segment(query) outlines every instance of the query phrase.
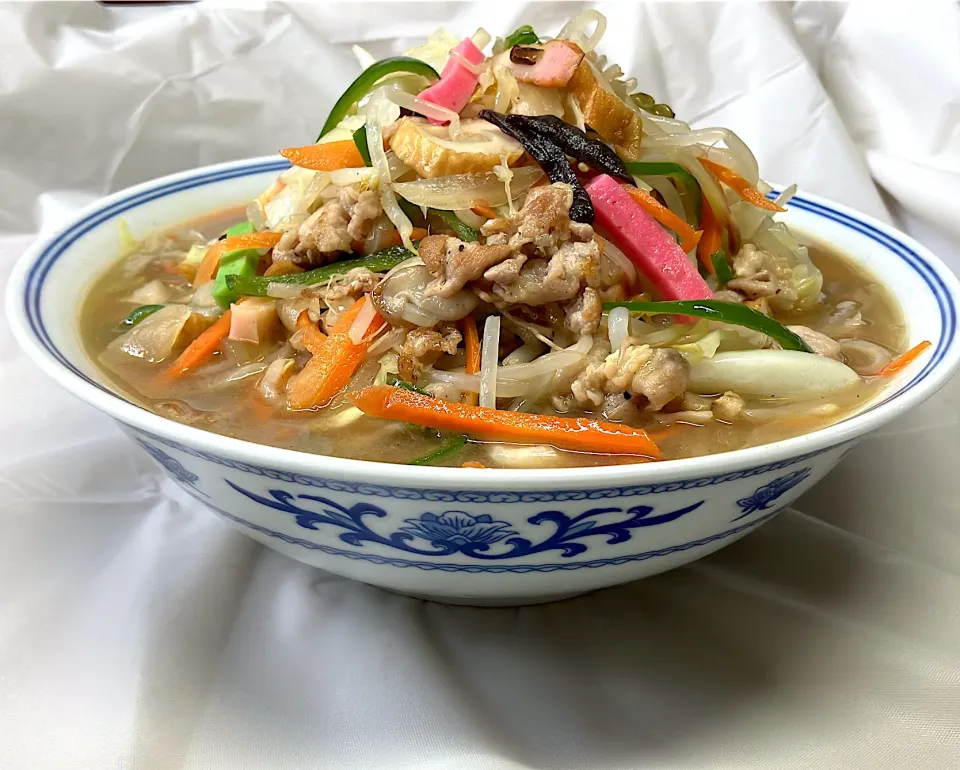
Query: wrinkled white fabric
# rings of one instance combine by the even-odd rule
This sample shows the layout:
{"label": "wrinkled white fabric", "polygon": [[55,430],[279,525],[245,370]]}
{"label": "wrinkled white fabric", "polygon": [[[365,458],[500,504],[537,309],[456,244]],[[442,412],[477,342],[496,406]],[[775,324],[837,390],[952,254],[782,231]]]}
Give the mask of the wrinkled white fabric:
{"label": "wrinkled white fabric", "polygon": [[[453,608],[406,599],[308,568],[262,548],[188,499],[102,415],[66,394],[30,364],[0,327],[0,768],[171,768],[591,768],[598,769],[947,768],[960,766],[960,498],[957,382],[916,411],[863,442],[830,477],[763,529],[708,559],[659,577],[552,606],[496,610]],[[269,4],[250,2],[108,9],[93,3],[0,5],[0,277],[34,236],[103,193],[183,168],[269,152],[312,140],[332,101],[358,72],[348,45],[359,41],[378,56],[401,51],[441,24],[464,36],[481,25],[500,35],[525,22],[551,33],[582,3]],[[955,267],[960,266],[960,11],[954,3],[602,4],[611,22],[602,48],[647,90],[699,125],[730,125],[754,148],[766,179],[788,182],[903,225]]]}

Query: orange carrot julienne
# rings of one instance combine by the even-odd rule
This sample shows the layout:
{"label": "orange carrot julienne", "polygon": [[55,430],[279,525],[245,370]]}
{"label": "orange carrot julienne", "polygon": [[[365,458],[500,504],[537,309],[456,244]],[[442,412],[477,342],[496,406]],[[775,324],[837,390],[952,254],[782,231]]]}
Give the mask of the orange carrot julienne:
{"label": "orange carrot julienne", "polygon": [[478,203],[471,208],[472,212],[478,216],[486,217],[488,219],[493,219],[497,218],[497,212],[485,203]]}
{"label": "orange carrot julienne", "polygon": [[281,155],[289,160],[293,165],[303,168],[320,171],[331,171],[346,168],[361,168],[365,166],[365,162],[353,140],[346,140],[284,149],[280,151]]}
{"label": "orange carrot julienne", "polygon": [[744,200],[757,207],[776,212],[781,212],[785,210],[770,200],[741,176],[731,169],[708,159],[702,157],[698,159],[706,170],[721,182],[731,188]]}
{"label": "orange carrot julienne", "polygon": [[929,340],[924,340],[904,353],[896,357],[883,367],[877,374],[881,376],[889,376],[897,373],[908,366],[912,362],[928,348],[933,344]]}
{"label": "orange carrot julienne", "polygon": [[702,234],[698,246],[698,256],[701,262],[711,274],[715,273],[711,256],[722,247],[722,230],[705,196],[701,196],[701,218]]}
{"label": "orange carrot julienne", "polygon": [[569,418],[501,410],[446,401],[405,389],[386,386],[373,386],[349,395],[354,404],[365,413],[371,416],[407,422],[451,433],[467,433],[486,439],[518,443],[549,444],[562,449],[599,453],[642,456],[652,460],[662,460],[662,453],[645,431],[624,425],[585,418]]}
{"label": "orange carrot julienne", "polygon": [[244,249],[256,249],[271,248],[279,243],[282,233],[266,231],[233,236],[218,241],[209,248],[198,269],[194,282],[195,287],[210,280],[216,276],[221,256],[228,252]]}
{"label": "orange carrot julienne", "polygon": [[165,373],[166,377],[178,378],[206,362],[218,349],[223,341],[229,334],[232,314],[231,310],[227,310],[216,322],[197,337],[180,355],[172,365]]}
{"label": "orange carrot julienne", "polygon": [[681,238],[680,247],[684,252],[689,253],[696,247],[702,235],[693,229],[688,223],[644,190],[634,187],[625,186],[633,199],[648,213],[661,224],[676,233]]}
{"label": "orange carrot julienne", "polygon": [[[391,234],[389,240],[384,248],[400,246],[402,245],[402,239],[398,230],[394,229]],[[413,227],[410,237],[412,241],[419,241],[428,235],[428,232],[425,228]]]}
{"label": "orange carrot julienne", "polygon": [[345,311],[327,337],[317,348],[303,370],[292,379],[288,391],[289,406],[296,410],[326,406],[346,386],[358,367],[368,347],[370,332],[379,328],[384,321],[376,314],[360,343],[354,343],[350,336],[351,328],[358,315],[370,299],[366,296]]}
{"label": "orange carrot julienne", "polygon": [[[466,353],[465,370],[467,374],[475,374],[479,372],[481,365],[481,350],[477,325],[475,320],[472,315],[468,315],[463,320],[463,333]],[[472,405],[476,405],[478,400],[478,394],[474,393],[469,393],[467,403]]]}

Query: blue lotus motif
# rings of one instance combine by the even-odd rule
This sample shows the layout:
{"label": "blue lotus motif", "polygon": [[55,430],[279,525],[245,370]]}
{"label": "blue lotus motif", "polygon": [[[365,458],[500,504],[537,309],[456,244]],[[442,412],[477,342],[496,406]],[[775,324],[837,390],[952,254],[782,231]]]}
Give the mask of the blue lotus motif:
{"label": "blue lotus motif", "polygon": [[758,511],[769,509],[778,498],[807,478],[811,472],[811,468],[804,468],[780,477],[758,488],[752,495],[738,500],[738,504],[744,512],[733,521]]}
{"label": "blue lotus motif", "polygon": [[244,488],[232,480],[224,479],[226,484],[245,497],[266,507],[292,515],[297,525],[306,529],[332,528],[341,542],[357,547],[373,544],[409,553],[432,556],[462,555],[478,560],[502,560],[555,551],[567,558],[586,553],[590,542],[613,545],[629,541],[635,530],[671,523],[700,508],[705,501],[701,500],[676,510],[659,511],[648,505],[597,507],[572,516],[557,510],[542,511],[526,518],[539,538],[521,537],[511,524],[486,514],[472,515],[462,511],[425,512],[416,518],[404,519],[404,525],[392,531],[377,522],[389,519],[387,510],[366,500],[346,505],[320,495],[294,494],[283,489],[270,489],[263,495]]}
{"label": "blue lotus motif", "polygon": [[180,462],[170,455],[151,444],[137,438],[138,443],[173,476],[175,480],[184,485],[190,486],[198,491],[196,485],[199,480],[198,476],[185,468]]}
{"label": "blue lotus motif", "polygon": [[495,520],[490,516],[485,514],[474,516],[461,511],[448,511],[439,515],[427,512],[416,519],[406,519],[404,527],[399,528],[399,532],[406,533],[430,542],[433,546],[456,545],[458,550],[469,545],[490,545],[518,533],[510,529],[510,525],[506,522]]}

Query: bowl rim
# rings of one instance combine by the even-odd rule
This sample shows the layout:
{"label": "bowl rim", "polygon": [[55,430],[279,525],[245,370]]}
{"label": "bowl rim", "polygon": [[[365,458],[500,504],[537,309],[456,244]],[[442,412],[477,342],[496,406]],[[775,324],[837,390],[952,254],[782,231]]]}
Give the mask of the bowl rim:
{"label": "bowl rim", "polygon": [[[872,240],[901,257],[922,277],[939,301],[943,325],[942,335],[918,372],[915,364],[899,375],[898,391],[847,419],[808,434],[718,454],[648,463],[556,469],[483,469],[416,466],[333,457],[258,444],[185,425],[160,416],[87,378],[49,341],[41,340],[42,321],[39,300],[48,268],[83,235],[83,224],[100,216],[91,227],[117,219],[122,212],[161,197],[178,194],[200,186],[287,168],[289,163],[272,155],[211,165],[168,175],[125,189],[90,204],[53,231],[39,236],[18,260],[10,276],[6,294],[7,316],[16,339],[32,360],[66,390],[115,419],[143,433],[164,438],[167,443],[198,446],[209,453],[254,465],[289,470],[311,476],[364,481],[414,489],[561,489],[624,486],[702,476],[714,476],[746,468],[815,455],[851,441],[884,424],[930,397],[947,382],[960,364],[960,345],[956,333],[957,307],[960,303],[960,281],[941,260],[912,238],[877,219],[809,193],[799,193],[790,205],[829,219]],[[913,376],[905,386],[901,384],[909,373]]]}

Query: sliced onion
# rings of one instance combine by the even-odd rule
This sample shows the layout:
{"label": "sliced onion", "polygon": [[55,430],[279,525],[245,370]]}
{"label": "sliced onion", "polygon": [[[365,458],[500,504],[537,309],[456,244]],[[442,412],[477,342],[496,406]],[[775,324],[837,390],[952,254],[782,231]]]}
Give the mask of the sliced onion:
{"label": "sliced onion", "polygon": [[[491,207],[507,205],[504,185],[493,172],[484,174],[466,174],[424,179],[412,182],[394,183],[392,187],[394,191],[408,201],[417,205],[446,210],[470,209],[481,200]],[[514,176],[511,185],[511,192],[518,196],[526,191],[543,176],[543,171],[537,166],[526,166],[513,170]]]}
{"label": "sliced onion", "polygon": [[387,153],[388,163],[392,180],[397,180],[411,173],[413,170],[399,159],[394,152],[391,151]]}
{"label": "sliced onion", "polygon": [[388,100],[397,105],[429,118],[449,124],[451,137],[456,138],[460,133],[460,119],[458,113],[419,98],[411,94],[395,89],[391,89],[386,92]]}
{"label": "sliced onion", "polygon": [[404,246],[416,255],[417,251],[411,239],[413,227],[412,223],[399,206],[396,196],[392,188],[389,163],[383,144],[383,125],[392,122],[390,103],[386,97],[383,87],[375,90],[365,110],[366,118],[366,131],[368,146],[372,162],[381,180],[379,187],[383,210],[397,228]]}
{"label": "sliced onion", "polygon": [[[656,151],[663,147],[697,147],[704,155],[709,154],[713,156],[720,151],[716,146],[721,141],[725,143],[728,149],[723,158],[729,165],[731,160],[735,170],[753,185],[757,185],[759,178],[759,170],[757,160],[745,142],[731,130],[719,127],[693,130],[685,133],[649,137],[644,140],[645,148],[651,151]],[[723,161],[718,158],[718,163]]]}
{"label": "sliced onion", "polygon": [[254,362],[238,367],[231,366],[226,372],[207,377],[203,381],[203,387],[205,391],[213,391],[223,389],[252,376],[258,375],[266,370],[269,366],[264,362]]}
{"label": "sliced onion", "polygon": [[270,282],[267,288],[267,296],[280,299],[290,299],[298,297],[304,292],[305,288],[303,285],[291,283]]}
{"label": "sliced onion", "polygon": [[620,271],[625,277],[630,285],[636,284],[637,278],[637,269],[631,260],[617,247],[611,242],[601,237],[603,258],[608,259],[615,264]]}
{"label": "sliced onion", "polygon": [[482,51],[491,41],[491,34],[481,27],[480,26],[471,38],[471,40],[478,49]]}
{"label": "sliced onion", "polygon": [[[586,53],[593,51],[599,43],[606,29],[607,23],[606,17],[598,11],[591,9],[579,14],[564,25],[557,37],[561,39],[569,40],[577,45]],[[586,33],[587,28],[595,22],[595,27],[589,37]]]}
{"label": "sliced onion", "polygon": [[293,372],[294,362],[293,358],[278,358],[268,365],[263,376],[256,386],[257,392],[264,398],[268,400],[277,399],[281,395],[286,384]]}
{"label": "sliced onion", "polygon": [[505,113],[510,111],[514,103],[519,97],[519,85],[514,75],[509,68],[503,64],[495,64],[493,70],[496,86],[494,102],[494,111]]}
{"label": "sliced onion", "polygon": [[355,44],[351,46],[351,50],[363,70],[368,68],[378,60],[373,55],[360,45]]}
{"label": "sliced onion", "polygon": [[798,186],[795,182],[786,188],[775,198],[773,202],[780,207],[786,207],[790,200],[794,197],[798,190]]}
{"label": "sliced onion", "polygon": [[609,340],[613,351],[619,351],[625,339],[629,336],[630,314],[626,308],[618,307],[610,311],[607,319]]}
{"label": "sliced onion", "polygon": [[344,187],[356,184],[373,189],[377,186],[379,179],[378,172],[372,168],[343,168],[330,172],[330,180],[336,187]]}
{"label": "sliced onion", "polygon": [[545,346],[538,340],[533,340],[524,343],[523,345],[510,353],[503,359],[502,366],[507,366],[531,362],[542,354]]}
{"label": "sliced onion", "polygon": [[481,345],[481,361],[479,391],[479,406],[488,408],[495,409],[497,396],[497,374],[499,355],[501,320],[499,315],[491,315],[486,318]]}
{"label": "sliced onion", "polygon": [[395,328],[384,334],[371,343],[366,352],[366,357],[372,359],[378,358],[385,353],[393,349],[396,345],[401,344],[408,331],[403,328]]}
{"label": "sliced onion", "polygon": [[124,334],[112,341],[108,346],[109,350],[122,352],[132,357],[151,363],[163,361],[171,355],[184,326],[192,313],[191,308],[185,305],[175,304],[166,306],[146,318]]}
{"label": "sliced onion", "polygon": [[871,376],[876,375],[892,358],[891,353],[885,348],[875,343],[861,339],[845,339],[837,341],[846,363],[860,375]]}
{"label": "sliced onion", "polygon": [[484,225],[487,220],[487,218],[474,213],[470,208],[454,210],[454,213],[461,222],[475,229],[479,229]]}
{"label": "sliced onion", "polygon": [[690,388],[693,392],[709,394],[720,393],[730,390],[740,394],[771,399],[803,399],[824,396],[852,386],[861,381],[854,369],[832,359],[797,351],[775,350],[749,350],[721,353],[701,360],[691,367]]}
{"label": "sliced onion", "polygon": [[517,81],[518,93],[510,110],[511,114],[517,114],[534,116],[551,115],[562,118],[565,114],[564,101],[558,89],[542,87]]}
{"label": "sliced onion", "polygon": [[675,186],[668,178],[660,176],[653,176],[647,178],[651,188],[659,193],[662,197],[667,208],[684,220],[690,222],[692,218],[687,216],[687,213]]}
{"label": "sliced onion", "polygon": [[374,320],[377,314],[376,306],[364,295],[363,302],[363,306],[358,313],[353,322],[349,330],[348,335],[351,341],[356,345],[360,344],[365,337],[371,324]]}
{"label": "sliced onion", "polygon": [[140,305],[153,304],[165,304],[171,297],[171,289],[159,279],[154,279],[133,291],[126,300]]}

